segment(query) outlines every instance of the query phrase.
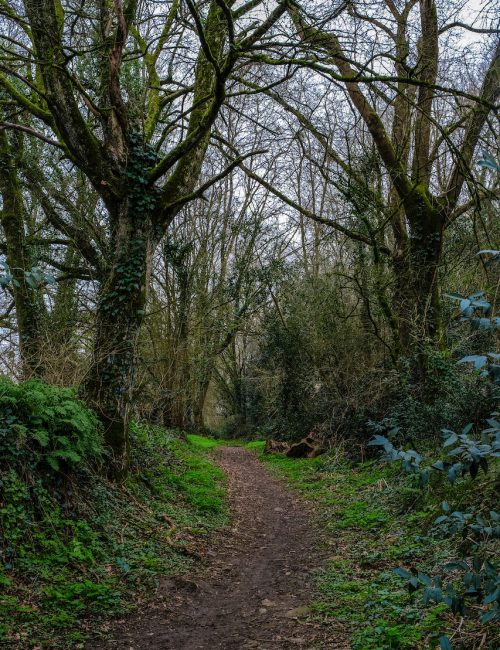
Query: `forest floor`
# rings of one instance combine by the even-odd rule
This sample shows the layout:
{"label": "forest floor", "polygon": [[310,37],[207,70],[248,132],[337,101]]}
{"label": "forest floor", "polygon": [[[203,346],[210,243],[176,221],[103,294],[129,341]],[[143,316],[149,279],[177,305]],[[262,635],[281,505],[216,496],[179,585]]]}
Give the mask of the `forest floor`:
{"label": "forest floor", "polygon": [[412,594],[395,570],[398,566],[432,576],[456,556],[456,548],[436,530],[435,521],[445,500],[460,512],[485,498],[491,509],[496,501],[499,465],[473,482],[465,476],[459,499],[447,481],[436,480],[422,490],[413,476],[404,475],[397,466],[373,460],[354,463],[336,449],[314,459],[294,459],[264,452],[265,441],[228,441],[193,435],[182,436],[155,426],[137,425],[133,429],[134,464],[125,485],[110,483],[90,471],[69,483],[64,493],[53,493],[42,482],[35,493],[14,470],[2,478],[9,501],[3,507],[6,538],[15,542],[12,567],[0,564],[0,646],[15,650],[217,650],[394,650],[437,650],[441,635],[448,634],[457,650],[500,650],[500,631],[493,626],[486,630],[477,622],[482,609],[473,604],[470,617],[455,617],[444,603],[423,605],[421,589]]}
{"label": "forest floor", "polygon": [[278,478],[272,475],[254,455],[241,447],[221,446],[216,451],[217,462],[228,477],[228,492],[232,523],[215,541],[206,570],[188,578],[167,579],[161,585],[151,606],[139,612],[127,621],[120,621],[109,639],[96,647],[95,641],[86,647],[93,649],[140,650],[146,649],[179,650],[215,649],[240,650],[255,648],[262,650],[288,650],[294,648],[308,650],[333,649],[342,650],[350,647],[341,629],[335,631],[330,627],[327,634],[325,626],[309,615],[315,578],[324,560],[309,507]]}

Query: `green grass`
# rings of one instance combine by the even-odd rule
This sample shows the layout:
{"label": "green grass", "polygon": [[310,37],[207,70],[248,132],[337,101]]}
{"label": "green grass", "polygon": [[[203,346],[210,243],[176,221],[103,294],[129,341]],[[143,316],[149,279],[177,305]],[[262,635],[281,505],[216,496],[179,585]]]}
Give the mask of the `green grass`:
{"label": "green grass", "polygon": [[218,444],[214,439],[191,435],[184,439],[159,427],[135,425],[132,432],[133,466],[126,483],[120,486],[111,484],[88,470],[66,482],[45,484],[40,475],[23,475],[13,470],[2,477],[3,498],[0,502],[2,526],[0,541],[0,645],[12,648],[83,648],[85,638],[111,617],[125,614],[156,585],[160,576],[190,571],[209,532],[227,522],[224,473],[210,460],[210,451]]}
{"label": "green grass", "polygon": [[252,451],[257,451],[262,452],[264,449],[265,445],[265,441],[259,441],[254,441],[246,443],[245,446],[248,449]]}
{"label": "green grass", "polygon": [[221,442],[210,436],[204,436],[193,434],[188,434],[186,437],[191,446],[196,449],[208,451],[213,449],[221,443]]}
{"label": "green grass", "polygon": [[[312,607],[318,619],[327,624],[343,625],[348,632],[353,650],[372,650],[437,648],[439,637],[445,633],[452,634],[458,629],[460,620],[454,619],[446,605],[422,606],[420,595],[410,595],[393,569],[399,566],[416,567],[431,574],[452,556],[453,550],[448,541],[431,536],[430,529],[434,520],[440,514],[440,502],[450,494],[450,486],[436,484],[422,494],[410,477],[401,475],[396,467],[370,462],[355,466],[331,458],[327,455],[312,459],[291,459],[278,455],[263,454],[263,443],[251,443],[246,447],[257,452],[273,471],[285,476],[293,487],[301,492],[316,508],[327,561],[318,578],[317,588],[318,596]],[[463,648],[473,648],[482,638],[476,623],[467,620],[461,624],[458,636],[464,643]],[[462,492],[472,499],[486,489],[489,479],[469,485]],[[482,647],[498,650],[497,640],[493,639]]]}

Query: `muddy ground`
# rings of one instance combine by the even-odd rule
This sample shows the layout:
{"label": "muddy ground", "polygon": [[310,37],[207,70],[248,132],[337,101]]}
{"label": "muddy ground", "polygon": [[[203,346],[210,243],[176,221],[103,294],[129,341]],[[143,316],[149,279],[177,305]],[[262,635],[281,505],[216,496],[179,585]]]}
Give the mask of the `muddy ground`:
{"label": "muddy ground", "polygon": [[332,631],[310,617],[308,607],[313,599],[314,575],[324,562],[307,506],[280,480],[272,475],[252,454],[239,447],[221,447],[218,451],[218,463],[229,477],[229,497],[232,514],[231,527],[214,543],[207,566],[198,576],[165,580],[151,605],[115,628],[112,637],[107,642],[90,643],[87,650],[216,650],[247,650],[253,648],[261,650],[345,650],[350,647],[342,638],[332,638]]}

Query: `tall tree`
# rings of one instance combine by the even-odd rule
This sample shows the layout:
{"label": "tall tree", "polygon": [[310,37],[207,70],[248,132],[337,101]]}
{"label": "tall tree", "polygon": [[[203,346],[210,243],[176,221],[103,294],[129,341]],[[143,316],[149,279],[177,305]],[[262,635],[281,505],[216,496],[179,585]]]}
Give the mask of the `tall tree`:
{"label": "tall tree", "polygon": [[[105,424],[106,440],[113,454],[113,473],[119,475],[127,469],[129,452],[127,430],[135,368],[135,346],[144,311],[152,253],[183,204],[198,196],[217,179],[196,186],[214,122],[224,102],[226,82],[241,54],[256,46],[287,8],[283,1],[267,14],[259,9],[249,28],[246,19],[257,3],[251,2],[234,10],[231,2],[213,0],[207,5],[186,0],[185,5],[174,0],[166,15],[157,11],[156,3],[115,0],[90,3],[86,12],[75,11],[73,5],[51,0],[24,0],[25,16],[9,6],[2,9],[2,23],[6,25],[5,47],[12,55],[10,65],[3,67],[0,84],[20,108],[35,119],[39,127],[2,123],[3,128],[20,128],[58,148],[84,174],[100,198],[108,214],[110,260],[102,278],[91,367],[82,394],[97,411]],[[198,51],[195,59],[182,59],[189,52]],[[234,160],[221,176],[236,166]],[[144,83],[137,82],[137,74],[143,75]],[[143,51],[137,64],[137,50]]]}
{"label": "tall tree", "polygon": [[[388,260],[396,279],[392,309],[382,291],[379,298],[393,328],[397,352],[405,354],[443,337],[439,276],[445,233],[459,217],[492,194],[475,186],[467,197],[467,184],[474,178],[471,169],[474,154],[500,93],[500,43],[494,46],[490,61],[475,88],[464,88],[460,79],[446,77],[440,43],[450,29],[467,27],[461,23],[447,24],[441,21],[435,0],[409,0],[401,4],[385,0],[371,7],[353,1],[325,11],[313,2],[302,5],[290,2],[289,13],[296,30],[300,54],[290,51],[272,58],[258,55],[254,58],[271,64],[311,68],[326,99],[313,99],[310,86],[297,99],[297,83],[286,93],[264,89],[269,96],[315,138],[318,152],[312,161],[318,173],[329,180],[332,195],[343,195],[358,213],[358,224],[346,224],[326,202],[323,211],[291,199],[288,192],[274,183],[275,194],[304,215],[334,228],[349,237],[371,247],[378,265],[380,258]],[[331,132],[328,125],[340,119],[329,113],[346,100],[352,113],[343,113],[349,124],[351,142],[343,146],[339,142],[339,125]],[[359,147],[360,124],[372,140],[375,156],[367,149],[371,170],[351,153]],[[261,176],[261,182],[272,191],[274,185]],[[374,169],[378,171],[378,181],[372,182]],[[454,99],[454,106],[448,102],[449,95]],[[294,133],[294,139],[300,141],[301,135]]]}
{"label": "tall tree", "polygon": [[0,222],[5,239],[5,256],[11,278],[10,285],[14,301],[23,378],[43,375],[42,357],[41,353],[45,308],[39,284],[31,274],[35,262],[32,249],[26,235],[26,209],[22,186],[19,180],[16,168],[19,157],[20,142],[11,143],[5,131],[0,131],[0,194],[2,201],[2,208],[0,212]]}

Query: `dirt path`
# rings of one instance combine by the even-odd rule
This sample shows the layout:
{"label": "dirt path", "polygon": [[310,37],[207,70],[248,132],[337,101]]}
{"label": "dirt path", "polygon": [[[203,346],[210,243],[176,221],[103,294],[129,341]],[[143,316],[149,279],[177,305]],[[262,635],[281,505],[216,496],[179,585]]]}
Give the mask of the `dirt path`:
{"label": "dirt path", "polygon": [[171,581],[161,589],[156,602],[132,622],[129,629],[115,634],[115,638],[98,647],[122,650],[246,650],[252,648],[263,650],[289,650],[295,648],[304,650],[343,649],[350,647],[344,642],[326,638],[326,629],[308,620],[303,611],[312,598],[311,587],[314,573],[321,563],[306,507],[277,479],[271,476],[253,455],[238,447],[224,447],[219,450],[219,464],[229,477],[229,496],[233,516],[232,527],[216,549],[207,574],[197,579]]}

